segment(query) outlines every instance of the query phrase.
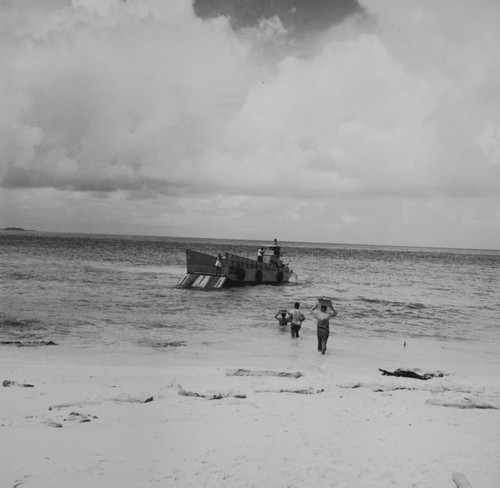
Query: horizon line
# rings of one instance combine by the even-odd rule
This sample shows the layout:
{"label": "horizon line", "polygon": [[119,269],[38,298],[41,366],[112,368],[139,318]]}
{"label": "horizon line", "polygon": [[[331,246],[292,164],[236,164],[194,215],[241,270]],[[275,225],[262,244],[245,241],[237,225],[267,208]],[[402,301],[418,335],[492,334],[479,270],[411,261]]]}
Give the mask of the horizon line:
{"label": "horizon line", "polygon": [[[55,231],[50,231],[34,229],[26,229],[14,226],[10,226],[5,228],[1,228],[0,231],[13,232],[24,232],[46,234],[64,234],[79,235],[102,236],[129,237],[171,238],[172,239],[196,239],[238,241],[245,241],[262,242],[267,241],[272,242],[274,238],[270,239],[240,238],[215,237],[197,236],[179,236],[165,235],[143,234],[133,234],[127,233],[119,234],[111,232],[106,233],[100,232]],[[304,241],[278,240],[278,242],[285,242],[295,244],[313,244],[320,245],[343,246],[381,247],[396,248],[438,249],[443,249],[469,251],[488,251],[499,252],[500,249],[489,248],[458,247],[421,245],[381,244],[370,244],[354,243],[336,242],[314,241]]]}

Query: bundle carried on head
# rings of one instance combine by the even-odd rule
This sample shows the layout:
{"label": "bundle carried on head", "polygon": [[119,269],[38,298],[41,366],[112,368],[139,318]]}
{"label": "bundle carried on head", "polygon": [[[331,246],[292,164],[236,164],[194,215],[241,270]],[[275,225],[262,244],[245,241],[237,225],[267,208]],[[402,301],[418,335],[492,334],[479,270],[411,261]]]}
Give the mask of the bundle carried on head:
{"label": "bundle carried on head", "polygon": [[328,307],[333,308],[332,302],[331,299],[325,297],[321,297],[319,298],[318,299],[318,306],[324,306]]}

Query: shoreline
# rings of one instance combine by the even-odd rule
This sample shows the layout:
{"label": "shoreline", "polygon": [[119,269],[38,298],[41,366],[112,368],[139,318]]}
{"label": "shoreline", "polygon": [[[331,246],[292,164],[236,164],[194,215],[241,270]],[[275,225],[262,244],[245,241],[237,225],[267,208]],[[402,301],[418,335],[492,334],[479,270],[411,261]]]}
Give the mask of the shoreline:
{"label": "shoreline", "polygon": [[[78,355],[51,349],[2,348],[0,361],[1,379],[34,385],[1,387],[2,407],[0,451],[6,468],[0,476],[2,486],[26,488],[167,486],[249,487],[253,486],[294,487],[312,486],[321,487],[454,487],[452,472],[463,472],[474,487],[496,488],[500,480],[500,392],[492,387],[497,378],[453,375],[427,380],[383,376],[365,365],[354,367],[342,359],[341,344],[333,345],[324,362],[304,351],[310,346],[307,339],[298,345],[303,356],[298,362],[293,356],[282,369],[279,362],[228,354],[223,357],[197,356],[184,348],[164,354],[136,355],[125,353],[108,354],[85,351]],[[253,372],[248,376],[227,375],[235,366]],[[269,376],[269,372],[302,373],[299,377]]]}

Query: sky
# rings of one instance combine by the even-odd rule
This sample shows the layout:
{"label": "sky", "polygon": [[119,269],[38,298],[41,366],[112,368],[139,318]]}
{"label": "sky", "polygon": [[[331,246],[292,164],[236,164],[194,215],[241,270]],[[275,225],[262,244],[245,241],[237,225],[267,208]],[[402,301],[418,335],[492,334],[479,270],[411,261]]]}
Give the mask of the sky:
{"label": "sky", "polygon": [[47,231],[247,239],[412,246],[500,249],[500,2],[493,0],[235,0],[99,0],[1,0],[0,15],[0,228],[17,227]]}

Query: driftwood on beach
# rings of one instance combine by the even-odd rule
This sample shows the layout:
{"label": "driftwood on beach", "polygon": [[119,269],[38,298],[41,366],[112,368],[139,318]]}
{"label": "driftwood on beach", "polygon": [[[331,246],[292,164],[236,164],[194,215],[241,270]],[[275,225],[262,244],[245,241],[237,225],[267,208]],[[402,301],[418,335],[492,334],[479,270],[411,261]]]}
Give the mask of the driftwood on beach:
{"label": "driftwood on beach", "polygon": [[324,388],[318,389],[313,388],[311,387],[307,387],[309,388],[295,389],[264,389],[256,390],[255,393],[291,393],[308,395],[311,394],[316,394],[324,392]]}
{"label": "driftwood on beach", "polygon": [[281,377],[298,378],[304,375],[299,372],[289,372],[266,370],[252,370],[244,369],[238,368],[240,369],[232,369],[226,370],[226,376],[274,376]]}
{"label": "driftwood on beach", "polygon": [[169,342],[164,342],[156,344],[154,345],[157,347],[180,347],[187,346],[186,342],[184,341],[171,341]]}
{"label": "driftwood on beach", "polygon": [[21,383],[14,381],[8,380],[4,380],[2,384],[5,387],[10,387],[14,386],[23,387],[29,387],[31,388],[35,386],[32,384]]}
{"label": "driftwood on beach", "polygon": [[[431,405],[464,409],[469,409],[498,410],[499,406],[489,399],[485,398],[475,395],[470,395],[472,396],[453,398],[437,398],[429,399],[425,402],[430,405]],[[496,403],[498,404],[498,400]]]}
{"label": "driftwood on beach", "polygon": [[402,369],[400,368],[392,372],[379,368],[383,375],[401,377],[405,377],[423,380],[427,380],[436,377],[442,377],[445,376],[441,373],[426,373],[422,374],[415,372],[417,371]]}
{"label": "driftwood on beach", "polygon": [[140,397],[124,396],[119,396],[97,400],[85,400],[59,404],[52,405],[47,408],[50,410],[58,410],[66,408],[71,408],[77,406],[99,405],[107,401],[126,403],[149,403],[155,400],[153,396],[145,398]]}
{"label": "driftwood on beach", "polygon": [[216,400],[224,398],[232,397],[237,398],[246,398],[246,394],[243,393],[230,391],[226,392],[216,392],[200,393],[192,391],[185,390],[181,388],[178,392],[179,395],[184,396],[188,396],[207,399],[212,400]]}
{"label": "driftwood on beach", "polygon": [[472,486],[469,481],[463,473],[457,472],[453,472],[452,476],[453,480],[457,487],[458,488],[472,488]]}

